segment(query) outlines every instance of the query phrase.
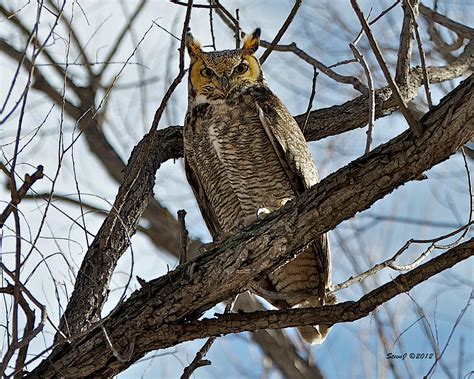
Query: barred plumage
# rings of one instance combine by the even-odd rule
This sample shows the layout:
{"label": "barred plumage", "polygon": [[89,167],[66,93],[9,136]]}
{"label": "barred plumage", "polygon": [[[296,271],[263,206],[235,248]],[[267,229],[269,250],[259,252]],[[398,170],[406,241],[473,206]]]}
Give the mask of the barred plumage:
{"label": "barred plumage", "polygon": [[[186,44],[191,60],[189,72],[189,101],[184,133],[184,152],[186,175],[195,195],[203,217],[214,239],[218,239],[224,233],[235,233],[238,227],[254,221],[258,212],[268,212],[279,208],[288,200],[317,183],[318,177],[316,169],[302,132],[291,115],[278,97],[274,95],[265,82],[259,61],[254,54],[258,48],[260,32],[258,28],[254,33],[245,38],[242,49],[205,53],[191,35],[187,36]],[[330,283],[330,252],[327,235],[323,235],[295,259],[272,273],[258,284],[268,301],[278,307],[295,307],[316,306],[333,301],[326,298],[325,292]],[[328,328],[320,326],[298,328],[304,339],[312,343],[322,343],[328,332]],[[280,296],[270,296],[276,292]]]}

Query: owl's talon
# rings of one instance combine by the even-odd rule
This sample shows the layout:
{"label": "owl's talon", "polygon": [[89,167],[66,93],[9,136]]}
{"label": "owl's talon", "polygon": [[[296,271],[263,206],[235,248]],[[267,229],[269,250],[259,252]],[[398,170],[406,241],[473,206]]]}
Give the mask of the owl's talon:
{"label": "owl's talon", "polygon": [[293,198],[283,198],[280,202],[281,207],[282,207],[288,203],[289,202],[293,200]]}
{"label": "owl's talon", "polygon": [[257,209],[257,215],[256,213],[257,220],[262,220],[266,218],[271,212],[272,211],[268,208],[264,207]]}

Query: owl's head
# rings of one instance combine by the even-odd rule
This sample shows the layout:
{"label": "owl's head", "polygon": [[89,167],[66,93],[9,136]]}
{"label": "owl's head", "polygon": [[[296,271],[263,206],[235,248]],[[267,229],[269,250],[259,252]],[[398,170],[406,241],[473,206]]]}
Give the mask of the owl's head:
{"label": "owl's head", "polygon": [[209,52],[204,52],[201,47],[200,43],[194,39],[189,32],[186,37],[186,45],[191,61],[189,72],[189,84],[190,96],[196,104],[205,103],[222,100],[230,96],[243,88],[263,81],[263,76],[260,64],[255,55],[260,43],[260,30],[258,27],[254,32],[246,36],[240,49]]}

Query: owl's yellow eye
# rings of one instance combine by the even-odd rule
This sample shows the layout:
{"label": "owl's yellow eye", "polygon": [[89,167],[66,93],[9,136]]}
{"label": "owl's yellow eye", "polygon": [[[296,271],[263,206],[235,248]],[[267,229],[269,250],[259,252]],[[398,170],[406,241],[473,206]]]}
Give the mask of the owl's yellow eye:
{"label": "owl's yellow eye", "polygon": [[236,68],[235,66],[234,72],[240,75],[241,74],[245,73],[249,69],[248,65],[244,63],[240,63]]}
{"label": "owl's yellow eye", "polygon": [[207,68],[203,68],[200,72],[202,76],[206,77],[204,78],[209,78],[214,75],[214,73],[212,69]]}

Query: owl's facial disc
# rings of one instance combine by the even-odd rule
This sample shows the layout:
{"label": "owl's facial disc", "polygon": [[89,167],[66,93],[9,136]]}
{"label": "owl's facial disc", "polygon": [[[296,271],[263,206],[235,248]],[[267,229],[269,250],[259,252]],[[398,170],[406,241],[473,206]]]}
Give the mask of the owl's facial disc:
{"label": "owl's facial disc", "polygon": [[256,29],[253,33],[249,34],[244,40],[242,48],[233,50],[228,50],[212,52],[204,52],[198,42],[189,33],[186,39],[186,44],[191,60],[191,64],[189,74],[189,84],[199,103],[223,100],[244,87],[261,82],[263,79],[261,68],[257,58],[254,55],[259,45],[260,29]]}
{"label": "owl's facial disc", "polygon": [[[208,53],[202,52],[201,59],[197,60],[191,64],[189,75],[189,80],[191,88],[196,92],[196,95],[202,95],[200,98],[206,97],[207,99],[214,100],[226,98],[234,92],[244,87],[254,84],[259,83],[263,78],[259,62],[255,56],[251,55],[242,56],[241,50],[228,51]],[[219,56],[220,54],[228,56],[226,58]]]}

